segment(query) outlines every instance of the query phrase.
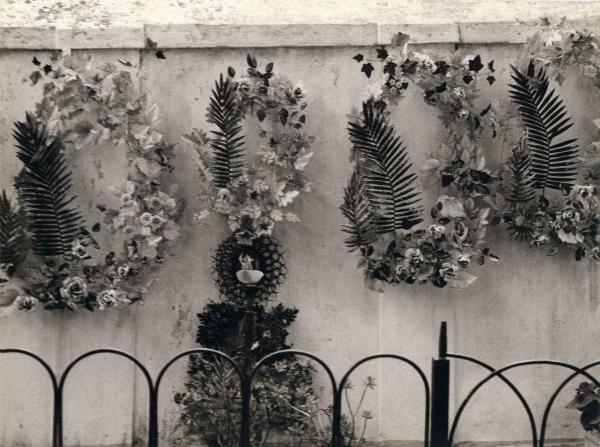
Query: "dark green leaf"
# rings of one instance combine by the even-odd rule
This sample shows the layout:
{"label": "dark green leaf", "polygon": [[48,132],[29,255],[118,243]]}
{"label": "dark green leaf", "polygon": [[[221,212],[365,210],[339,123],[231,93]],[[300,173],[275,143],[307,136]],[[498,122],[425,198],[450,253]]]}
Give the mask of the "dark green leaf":
{"label": "dark green leaf", "polygon": [[369,79],[371,75],[371,74],[374,69],[373,65],[370,63],[366,63],[362,65],[361,72],[365,73],[365,74]]}

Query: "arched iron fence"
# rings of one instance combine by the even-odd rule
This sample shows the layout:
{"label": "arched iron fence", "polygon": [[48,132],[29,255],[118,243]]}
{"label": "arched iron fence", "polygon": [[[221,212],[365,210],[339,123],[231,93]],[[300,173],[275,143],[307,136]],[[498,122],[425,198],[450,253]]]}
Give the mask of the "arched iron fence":
{"label": "arched iron fence", "polygon": [[[460,421],[466,407],[479,390],[492,379],[499,379],[515,394],[525,411],[531,430],[531,446],[544,447],[549,417],[557,397],[571,381],[580,375],[600,387],[600,382],[587,371],[600,364],[600,360],[580,367],[568,363],[551,360],[533,360],[517,362],[497,369],[473,357],[447,352],[447,325],[442,321],[440,330],[438,356],[432,360],[431,382],[423,369],[410,359],[396,354],[378,354],[365,357],[354,364],[343,376],[339,384],[327,363],[314,354],[296,349],[278,351],[268,355],[252,366],[247,355],[241,365],[225,353],[205,348],[192,349],[179,353],[165,364],[154,380],[146,367],[135,357],[125,352],[113,349],[98,349],[83,353],[69,364],[59,377],[45,360],[33,353],[22,349],[0,349],[0,354],[14,353],[30,357],[42,366],[49,376],[53,397],[52,447],[64,447],[63,424],[63,405],[65,384],[73,368],[87,358],[102,354],[116,355],[132,362],[145,378],[149,397],[148,447],[159,447],[158,401],[160,386],[165,374],[177,360],[195,354],[204,355],[209,354],[220,358],[230,364],[239,378],[241,386],[241,402],[240,447],[250,447],[252,383],[258,371],[278,359],[289,356],[300,356],[308,358],[323,367],[329,379],[333,398],[331,447],[344,447],[342,432],[342,398],[344,387],[353,371],[365,363],[379,359],[393,359],[408,365],[418,376],[423,385],[424,411],[423,443],[425,447],[451,447]],[[503,374],[508,371],[534,365],[549,365],[566,369],[572,372],[553,392],[545,407],[539,428],[529,403],[515,384]],[[449,413],[450,401],[450,363],[452,359],[473,363],[488,371],[487,375],[476,384],[459,404],[452,418]],[[254,316],[250,311],[245,318],[245,349],[249,352],[252,340]]]}

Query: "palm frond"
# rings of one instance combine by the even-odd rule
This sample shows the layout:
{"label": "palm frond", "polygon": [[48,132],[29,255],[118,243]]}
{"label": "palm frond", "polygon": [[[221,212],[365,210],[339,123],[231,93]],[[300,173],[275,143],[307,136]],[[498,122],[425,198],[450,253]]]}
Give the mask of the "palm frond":
{"label": "palm frond", "polygon": [[367,159],[369,163],[365,168],[366,173],[364,177],[366,188],[369,195],[369,200],[376,217],[375,221],[377,233],[385,233],[402,229],[408,229],[421,222],[422,208],[419,204],[421,200],[421,192],[417,185],[417,176],[412,170],[412,164],[409,159],[406,148],[396,134],[393,126],[386,122],[385,117],[379,112],[374,111],[372,104],[363,103],[363,119],[361,123],[349,122],[348,132],[355,149]]}
{"label": "palm frond", "polygon": [[0,263],[13,269],[16,267],[23,258],[26,250],[26,239],[23,224],[21,217],[13,207],[4,190],[0,196]]}
{"label": "palm frond", "polygon": [[343,231],[349,234],[348,238],[344,242],[351,252],[363,246],[371,245],[376,240],[376,234],[374,221],[374,217],[370,209],[365,183],[362,180],[359,173],[355,170],[352,175],[346,188],[344,188],[344,200],[340,208],[342,212],[349,222],[343,226]]}
{"label": "palm frond", "polygon": [[25,167],[16,181],[16,186],[27,216],[27,225],[33,236],[33,252],[41,256],[56,256],[68,253],[72,242],[80,233],[84,223],[78,208],[72,204],[75,198],[70,192],[71,186],[71,174],[66,164],[60,140],[49,138],[43,125],[39,125],[32,114],[27,114],[25,122],[16,122],[13,134],[16,141],[17,155]]}
{"label": "palm frond", "polygon": [[530,201],[535,198],[534,179],[530,169],[531,161],[528,153],[520,147],[515,147],[509,160],[509,165],[512,176],[510,188],[510,192],[508,196],[508,201],[515,203],[525,203]]}
{"label": "palm frond", "polygon": [[211,131],[216,137],[210,139],[210,143],[213,153],[211,168],[214,186],[218,188],[224,188],[235,178],[240,176],[243,171],[245,154],[241,123],[241,115],[235,100],[235,90],[229,79],[224,80],[222,74],[212,90],[208,115],[208,121],[216,125],[219,130]]}
{"label": "palm frond", "polygon": [[566,108],[554,89],[549,91],[549,80],[544,69],[540,69],[535,74],[535,65],[530,61],[527,74],[522,73],[514,66],[512,78],[514,83],[510,85],[510,94],[513,102],[517,105],[522,122],[527,132],[527,137],[534,187],[543,191],[547,188],[554,189],[562,189],[575,181],[577,176],[577,148],[576,139],[568,139],[556,142],[557,138],[571,127],[570,119],[567,114]]}

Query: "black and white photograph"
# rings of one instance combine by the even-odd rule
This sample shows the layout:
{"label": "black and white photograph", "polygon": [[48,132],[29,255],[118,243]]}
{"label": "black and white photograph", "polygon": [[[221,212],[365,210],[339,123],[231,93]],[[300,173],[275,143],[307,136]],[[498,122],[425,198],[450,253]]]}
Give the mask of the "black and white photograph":
{"label": "black and white photograph", "polygon": [[0,447],[600,447],[600,0],[0,0]]}

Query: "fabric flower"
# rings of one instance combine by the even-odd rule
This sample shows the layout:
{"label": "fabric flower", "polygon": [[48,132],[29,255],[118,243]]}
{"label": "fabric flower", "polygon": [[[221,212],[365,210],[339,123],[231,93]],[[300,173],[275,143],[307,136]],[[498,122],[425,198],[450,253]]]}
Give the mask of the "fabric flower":
{"label": "fabric flower", "polygon": [[112,307],[116,306],[118,301],[117,298],[117,292],[113,289],[107,289],[98,294],[96,298],[99,310],[104,310],[105,308]]}
{"label": "fabric flower", "polygon": [[274,222],[270,219],[266,217],[262,217],[256,221],[256,233],[258,236],[265,235],[271,235],[274,226]]}
{"label": "fabric flower", "polygon": [[466,254],[461,254],[457,259],[458,264],[463,268],[467,268],[470,262],[471,258],[471,256]]}
{"label": "fabric flower", "polygon": [[217,196],[214,205],[214,210],[222,214],[228,214],[231,208],[232,196],[230,191],[226,188],[222,188],[217,192]]}
{"label": "fabric flower", "polygon": [[82,259],[86,259],[90,258],[90,257],[87,251],[87,247],[81,243],[82,242],[78,239],[74,239],[72,243],[72,252],[77,258]]}
{"label": "fabric flower", "polygon": [[69,277],[64,280],[60,289],[60,294],[62,298],[68,301],[76,302],[80,301],[87,296],[87,284],[82,278],[77,276],[72,276],[74,277]]}
{"label": "fabric flower", "polygon": [[147,227],[151,226],[152,224],[152,218],[153,218],[152,214],[148,212],[144,212],[139,218],[139,221],[142,226]]}
{"label": "fabric flower", "polygon": [[201,211],[193,214],[192,219],[193,223],[199,223],[206,219],[209,215],[209,211],[207,210],[203,210]]}
{"label": "fabric flower", "polygon": [[444,263],[441,265],[441,269],[439,269],[439,275],[445,279],[445,280],[454,279],[455,279],[457,274],[459,271],[459,267],[453,264],[449,263]]}
{"label": "fabric flower", "polygon": [[404,254],[405,261],[408,265],[414,269],[419,269],[425,261],[425,259],[420,249],[416,248],[408,248]]}
{"label": "fabric flower", "polygon": [[18,295],[15,299],[13,304],[18,310],[33,311],[38,303],[38,299],[30,295]]}
{"label": "fabric flower", "polygon": [[301,98],[305,95],[306,91],[304,88],[303,84],[300,80],[295,86],[292,91],[293,96],[297,99]]}
{"label": "fabric flower", "polygon": [[436,224],[432,224],[427,230],[427,234],[431,236],[432,239],[437,240],[443,237],[445,233],[446,229],[446,227],[442,225]]}
{"label": "fabric flower", "polygon": [[127,264],[123,264],[117,267],[117,274],[120,276],[127,276],[130,270],[130,266]]}

